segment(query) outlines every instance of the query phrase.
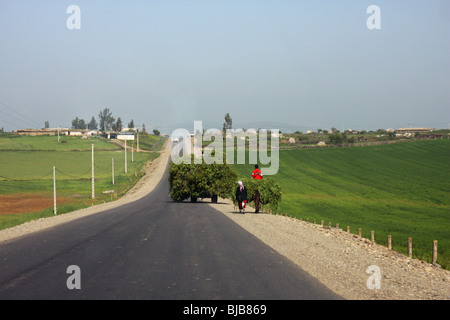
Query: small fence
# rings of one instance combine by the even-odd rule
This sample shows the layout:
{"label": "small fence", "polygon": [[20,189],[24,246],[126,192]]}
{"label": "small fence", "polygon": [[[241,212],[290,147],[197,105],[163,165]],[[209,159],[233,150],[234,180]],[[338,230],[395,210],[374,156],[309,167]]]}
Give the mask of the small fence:
{"label": "small fence", "polygon": [[[438,247],[438,240],[433,240],[432,245],[432,255],[431,262],[433,265],[437,265]],[[320,226],[327,229],[332,230],[332,229],[341,231],[343,230],[339,227],[339,223],[336,224],[336,227],[332,227],[331,222],[329,222],[327,226],[324,225],[324,221],[322,219]],[[260,207],[260,212],[264,212],[268,214],[281,215],[281,216],[290,217],[286,214],[282,214],[278,212],[274,212],[267,208],[262,209],[262,211]],[[412,259],[412,239],[410,236],[407,243],[408,257]],[[387,247],[390,252],[392,249],[392,236],[388,234],[387,241]],[[372,229],[371,233],[371,237],[370,242],[375,245],[375,233]],[[358,239],[364,239],[362,236],[362,229],[358,227],[357,234]],[[350,234],[350,226],[346,226],[346,233]],[[305,222],[310,223],[309,218],[305,218]],[[316,219],[314,219],[312,223],[316,226]],[[299,218],[300,221],[303,221],[303,218]],[[254,207],[251,204],[250,206]],[[298,218],[293,217],[296,219]]]}

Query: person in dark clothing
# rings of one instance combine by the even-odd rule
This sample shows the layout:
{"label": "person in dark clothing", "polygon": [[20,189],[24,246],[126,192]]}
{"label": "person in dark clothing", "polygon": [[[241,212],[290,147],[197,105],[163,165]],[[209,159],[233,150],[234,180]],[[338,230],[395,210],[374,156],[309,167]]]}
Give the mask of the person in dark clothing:
{"label": "person in dark clothing", "polygon": [[247,190],[245,186],[243,185],[242,181],[238,181],[238,186],[236,190],[236,199],[238,203],[239,207],[239,212],[245,214],[245,209],[247,201]]}

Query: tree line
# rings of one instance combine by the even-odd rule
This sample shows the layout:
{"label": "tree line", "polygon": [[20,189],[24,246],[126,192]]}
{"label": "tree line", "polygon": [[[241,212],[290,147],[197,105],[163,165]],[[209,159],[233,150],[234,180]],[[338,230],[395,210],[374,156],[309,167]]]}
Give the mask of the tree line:
{"label": "tree line", "polygon": [[[124,127],[121,117],[117,117],[117,119],[113,116],[111,111],[109,108],[105,108],[99,112],[98,117],[98,123],[94,116],[92,116],[90,121],[88,122],[83,119],[78,117],[74,118],[71,122],[71,129],[81,129],[98,130],[102,132],[111,131],[121,131]],[[135,128],[134,120],[132,119],[128,124],[126,128]],[[143,123],[141,132],[146,133],[145,125]],[[45,128],[49,128],[49,122],[45,120]]]}

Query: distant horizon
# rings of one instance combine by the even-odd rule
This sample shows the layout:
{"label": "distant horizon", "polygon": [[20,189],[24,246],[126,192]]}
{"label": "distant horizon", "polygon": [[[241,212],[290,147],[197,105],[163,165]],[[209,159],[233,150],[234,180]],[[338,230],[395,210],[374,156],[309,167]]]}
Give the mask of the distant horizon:
{"label": "distant horizon", "polygon": [[[298,131],[304,133],[309,132],[307,131],[317,132],[318,129],[331,131],[332,127],[342,132],[350,130],[357,131],[376,131],[380,129],[389,130],[405,129],[426,128],[433,130],[450,130],[450,128],[439,127],[410,125],[404,126],[395,126],[385,127],[367,128],[363,126],[341,127],[334,126],[326,127],[320,127],[296,126],[295,124],[283,123],[274,123],[271,125],[267,122],[261,122],[257,123],[241,123],[233,124],[232,130],[243,129],[243,130],[254,129],[256,130],[263,129],[269,130],[276,129],[283,133],[291,134]],[[187,122],[179,126],[167,129],[166,130],[160,126],[150,127],[149,129],[146,125],[146,132],[151,133],[155,129],[159,130],[161,134],[170,135],[174,130],[182,128],[194,133],[194,122]],[[219,122],[203,122],[203,130],[214,129],[222,130],[222,123],[219,127]],[[26,127],[13,129],[5,132],[12,132],[18,130],[38,130],[45,129],[44,126],[37,128]],[[60,126],[59,129],[67,129],[78,130],[73,128],[70,126]],[[53,130],[58,129],[58,127],[51,126],[46,129]],[[135,126],[134,128],[141,130],[141,127]],[[127,126],[123,126],[123,128],[128,128]],[[106,130],[110,132],[114,130]]]}

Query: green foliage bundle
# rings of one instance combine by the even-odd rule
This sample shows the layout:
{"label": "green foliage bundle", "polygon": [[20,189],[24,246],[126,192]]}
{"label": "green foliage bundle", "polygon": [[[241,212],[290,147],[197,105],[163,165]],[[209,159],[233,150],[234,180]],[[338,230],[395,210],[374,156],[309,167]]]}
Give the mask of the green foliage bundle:
{"label": "green foliage bundle", "polygon": [[189,164],[181,163],[179,164],[171,163],[169,173],[170,196],[175,201],[180,202],[189,198],[195,202],[197,198],[216,197],[229,198],[236,184],[237,179],[237,175],[231,166],[227,164],[206,164],[203,160],[202,164]]}

